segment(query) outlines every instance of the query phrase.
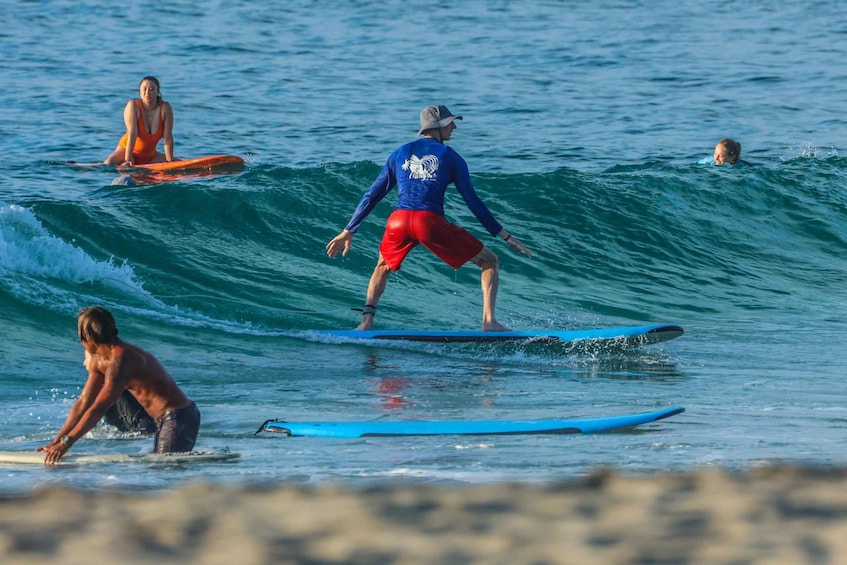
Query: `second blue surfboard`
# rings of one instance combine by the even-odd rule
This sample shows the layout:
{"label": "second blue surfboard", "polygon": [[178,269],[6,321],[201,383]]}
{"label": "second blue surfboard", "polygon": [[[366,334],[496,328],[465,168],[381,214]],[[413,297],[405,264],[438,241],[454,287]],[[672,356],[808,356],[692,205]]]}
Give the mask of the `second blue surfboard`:
{"label": "second blue surfboard", "polygon": [[257,433],[264,431],[280,433],[287,436],[302,437],[356,438],[365,437],[446,435],[506,435],[529,434],[575,434],[600,432],[630,427],[657,421],[684,412],[683,407],[673,407],[655,411],[628,415],[596,418],[533,420],[398,421],[338,422],[292,422],[269,420],[262,424]]}

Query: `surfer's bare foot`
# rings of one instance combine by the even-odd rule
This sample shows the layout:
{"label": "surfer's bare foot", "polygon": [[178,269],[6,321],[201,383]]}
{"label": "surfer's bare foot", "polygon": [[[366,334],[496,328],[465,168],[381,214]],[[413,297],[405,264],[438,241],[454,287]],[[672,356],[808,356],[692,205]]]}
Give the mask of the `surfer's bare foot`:
{"label": "surfer's bare foot", "polygon": [[362,308],[357,308],[353,309],[362,311],[362,317],[359,326],[355,329],[361,331],[365,331],[370,330],[373,324],[374,319],[376,311],[376,306],[371,304],[367,304]]}
{"label": "surfer's bare foot", "polygon": [[483,323],[482,331],[510,331],[510,329],[504,326],[498,322],[494,321],[495,322]]}
{"label": "surfer's bare foot", "polygon": [[357,326],[356,330],[363,331],[370,330],[373,324],[373,315],[367,314],[363,315],[361,323]]}

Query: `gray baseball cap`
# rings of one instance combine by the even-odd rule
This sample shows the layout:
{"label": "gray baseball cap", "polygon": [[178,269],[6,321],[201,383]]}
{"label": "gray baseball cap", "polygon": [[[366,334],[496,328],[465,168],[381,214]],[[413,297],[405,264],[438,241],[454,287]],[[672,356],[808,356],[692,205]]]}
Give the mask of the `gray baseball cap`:
{"label": "gray baseball cap", "polygon": [[462,116],[454,116],[447,107],[443,105],[431,105],[422,110],[420,116],[420,122],[421,128],[418,133],[419,136],[425,131],[431,129],[437,129],[448,125],[457,119],[462,120]]}

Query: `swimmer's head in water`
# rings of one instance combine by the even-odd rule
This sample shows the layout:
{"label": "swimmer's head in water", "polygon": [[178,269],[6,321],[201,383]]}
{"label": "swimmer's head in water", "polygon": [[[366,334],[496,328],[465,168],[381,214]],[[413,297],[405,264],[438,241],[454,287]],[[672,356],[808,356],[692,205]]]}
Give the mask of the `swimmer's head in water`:
{"label": "swimmer's head in water", "polygon": [[716,165],[727,164],[737,164],[741,155],[741,144],[733,139],[725,138],[718,142],[715,148],[714,155],[714,160]]}

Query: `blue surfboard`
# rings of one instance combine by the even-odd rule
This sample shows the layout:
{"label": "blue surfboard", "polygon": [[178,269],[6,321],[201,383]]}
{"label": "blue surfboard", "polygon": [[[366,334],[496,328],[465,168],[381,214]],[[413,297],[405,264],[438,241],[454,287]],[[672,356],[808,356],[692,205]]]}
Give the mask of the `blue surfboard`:
{"label": "blue surfboard", "polygon": [[600,432],[635,426],[660,420],[684,412],[683,407],[673,407],[650,412],[620,416],[580,419],[559,419],[514,421],[506,420],[446,421],[379,421],[357,422],[290,422],[275,420],[268,420],[257,430],[257,434],[263,431],[280,433],[286,436],[303,437],[355,438],[368,437],[446,435],[507,435],[530,434],[575,434]]}
{"label": "blue surfboard", "polygon": [[623,345],[647,345],[667,341],[683,335],[683,328],[677,325],[645,325],[640,326],[605,328],[581,330],[541,330],[496,332],[449,330],[372,330],[368,331],[346,330],[313,330],[309,332],[317,335],[356,340],[400,340],[447,343],[454,342],[503,342],[526,341],[561,344],[566,344],[585,341],[597,341],[619,343]]}

